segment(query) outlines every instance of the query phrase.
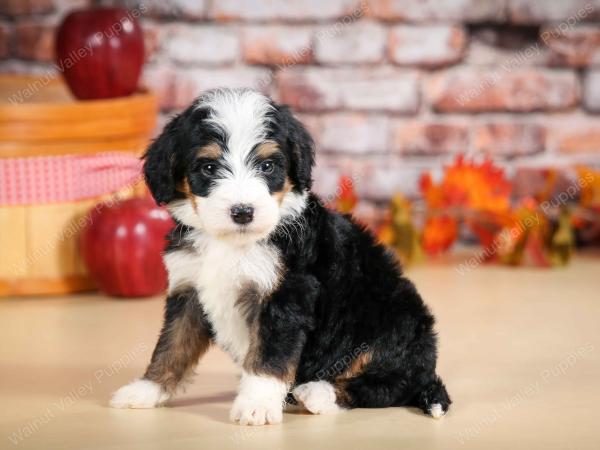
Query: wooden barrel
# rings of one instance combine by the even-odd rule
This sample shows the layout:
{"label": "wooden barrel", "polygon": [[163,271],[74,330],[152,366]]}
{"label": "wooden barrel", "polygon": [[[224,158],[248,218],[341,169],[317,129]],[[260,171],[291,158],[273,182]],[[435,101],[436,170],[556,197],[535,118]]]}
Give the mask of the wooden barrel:
{"label": "wooden barrel", "polygon": [[[109,152],[130,153],[138,157],[146,147],[156,124],[157,106],[152,94],[143,92],[127,97],[102,100],[76,101],[61,80],[24,76],[0,75],[0,158],[27,158],[44,156],[91,155]],[[61,294],[93,289],[94,285],[87,273],[78,249],[79,234],[89,209],[99,201],[112,196],[126,197],[141,194],[143,186],[123,187],[117,192],[107,192],[96,197],[67,202],[39,204],[0,205],[0,296],[17,295]]]}

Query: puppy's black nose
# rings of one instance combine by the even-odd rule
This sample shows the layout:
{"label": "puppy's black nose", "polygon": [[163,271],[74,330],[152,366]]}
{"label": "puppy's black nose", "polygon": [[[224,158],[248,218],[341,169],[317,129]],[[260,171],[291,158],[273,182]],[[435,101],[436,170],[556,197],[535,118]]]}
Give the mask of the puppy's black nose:
{"label": "puppy's black nose", "polygon": [[254,208],[252,206],[243,204],[239,204],[232,207],[230,212],[232,220],[236,223],[241,224],[246,224],[252,221],[253,219]]}

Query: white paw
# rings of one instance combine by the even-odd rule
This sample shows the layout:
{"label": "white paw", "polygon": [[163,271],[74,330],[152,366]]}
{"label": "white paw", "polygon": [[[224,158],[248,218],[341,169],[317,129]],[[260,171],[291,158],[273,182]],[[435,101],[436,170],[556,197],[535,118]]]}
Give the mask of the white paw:
{"label": "white paw", "polygon": [[442,408],[441,404],[437,403],[433,404],[429,410],[430,415],[435,419],[439,419],[445,415],[445,413]]}
{"label": "white paw", "polygon": [[338,412],[343,409],[336,404],[336,396],[334,387],[329,382],[323,381],[317,381],[313,382],[309,382],[298,386],[291,392],[297,400],[302,403],[307,410],[314,414],[324,414]]}
{"label": "white paw", "polygon": [[153,408],[165,402],[171,396],[162,390],[160,385],[149,380],[137,379],[132,382],[118,389],[113,395],[109,403],[112,408]]}
{"label": "white paw", "polygon": [[230,413],[230,417],[233,422],[237,422],[241,425],[255,425],[276,424],[282,422],[282,402],[275,400],[264,399],[262,400],[241,394],[236,397]]}

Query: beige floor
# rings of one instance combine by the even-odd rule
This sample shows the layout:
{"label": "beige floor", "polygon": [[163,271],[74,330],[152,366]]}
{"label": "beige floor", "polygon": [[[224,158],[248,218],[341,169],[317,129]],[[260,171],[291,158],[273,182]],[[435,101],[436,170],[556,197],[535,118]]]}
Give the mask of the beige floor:
{"label": "beige floor", "polygon": [[141,373],[150,355],[161,321],[162,300],[115,301],[96,295],[61,298],[1,300],[0,310],[0,448],[73,449],[216,449],[245,448],[268,449],[356,448],[439,449],[517,449],[600,449],[600,428],[597,414],[600,402],[600,259],[579,258],[569,268],[557,270],[516,269],[483,266],[461,276],[452,265],[415,268],[409,271],[437,316],[441,344],[439,369],[455,402],[447,417],[437,422],[409,409],[356,410],[332,416],[285,414],[283,425],[260,427],[240,427],[229,423],[227,418],[236,383],[236,370],[223,353],[213,349],[201,363],[195,383],[167,407],[154,410],[112,410],[105,405],[111,391]]}

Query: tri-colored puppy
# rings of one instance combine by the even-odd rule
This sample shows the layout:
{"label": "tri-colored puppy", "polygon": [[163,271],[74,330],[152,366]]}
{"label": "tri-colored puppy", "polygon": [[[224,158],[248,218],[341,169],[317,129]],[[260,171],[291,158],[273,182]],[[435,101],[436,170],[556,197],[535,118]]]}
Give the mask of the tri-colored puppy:
{"label": "tri-colored puppy", "polygon": [[315,415],[357,407],[414,406],[434,417],[441,417],[452,403],[440,378],[436,374],[436,336],[433,328],[434,320],[412,283],[403,277],[396,261],[367,231],[348,217],[326,209],[310,190],[314,151],[312,138],[285,106],[280,106],[256,91],[222,89],[204,93],[184,112],[173,119],[146,152],[144,169],[146,181],[158,203],[167,205],[177,224],[171,235],[164,259],[170,277],[164,324],[145,376],[119,389],[110,400],[113,407],[145,408],[157,406],[169,399],[213,342],[225,350],[242,369],[239,392],[231,410],[231,419],[242,424],[257,425],[282,422],[282,407],[289,392],[298,403]]}

